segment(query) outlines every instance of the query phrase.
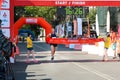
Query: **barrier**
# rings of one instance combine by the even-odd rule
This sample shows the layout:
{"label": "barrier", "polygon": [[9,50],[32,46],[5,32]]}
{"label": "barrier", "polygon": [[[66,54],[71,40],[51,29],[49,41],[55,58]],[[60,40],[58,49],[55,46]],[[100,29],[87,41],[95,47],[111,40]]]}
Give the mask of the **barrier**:
{"label": "barrier", "polygon": [[82,50],[82,44],[75,44],[74,47],[75,50]]}
{"label": "barrier", "polygon": [[69,44],[69,48],[71,49],[74,49],[74,44]]}
{"label": "barrier", "polygon": [[69,44],[65,44],[65,47],[69,47]]}
{"label": "barrier", "polygon": [[[95,45],[83,44],[82,47],[82,52],[87,52],[88,54],[92,54],[100,56],[103,56],[104,52],[104,42],[102,41],[100,42],[98,42],[97,46]],[[112,48],[110,47],[107,52],[108,54],[108,56],[114,56],[114,54]]]}

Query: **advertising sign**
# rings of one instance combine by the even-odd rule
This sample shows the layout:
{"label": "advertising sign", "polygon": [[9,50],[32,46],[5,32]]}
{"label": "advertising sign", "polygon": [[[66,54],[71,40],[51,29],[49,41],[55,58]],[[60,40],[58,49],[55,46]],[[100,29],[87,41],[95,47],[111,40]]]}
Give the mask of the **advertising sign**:
{"label": "advertising sign", "polygon": [[3,0],[2,5],[2,9],[9,9],[10,7],[10,0]]}
{"label": "advertising sign", "polygon": [[37,19],[33,18],[27,18],[26,21],[26,23],[31,23],[32,24],[37,23]]}
{"label": "advertising sign", "polygon": [[10,0],[2,0],[2,4],[1,9],[3,10],[0,10],[0,19],[2,20],[2,24],[1,25],[2,31],[5,36],[9,38],[10,36]]}
{"label": "advertising sign", "polygon": [[82,19],[81,18],[77,18],[78,26],[78,35],[82,35]]}
{"label": "advertising sign", "polygon": [[2,20],[2,24],[1,27],[10,27],[10,11],[8,10],[1,10],[0,13],[0,19]]}

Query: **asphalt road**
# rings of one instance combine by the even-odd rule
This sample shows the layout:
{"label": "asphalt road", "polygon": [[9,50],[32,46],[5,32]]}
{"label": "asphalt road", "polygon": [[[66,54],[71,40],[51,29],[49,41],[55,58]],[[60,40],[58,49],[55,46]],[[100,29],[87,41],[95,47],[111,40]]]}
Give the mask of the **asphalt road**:
{"label": "asphalt road", "polygon": [[26,43],[19,43],[19,45],[18,45],[20,49],[21,54],[20,55],[16,57],[16,63],[14,64],[12,64],[16,80],[120,80],[120,62],[111,60],[113,59],[111,58],[113,57],[109,57],[110,61],[106,62],[102,62],[102,56],[93,55],[87,54],[77,50],[78,51],[71,49],[67,48],[63,45],[58,45],[58,48],[55,55],[55,60],[53,61],[50,60],[51,57],[50,52],[50,45],[47,44],[43,42],[37,42],[39,43],[34,43],[34,49],[36,53],[35,54],[38,61],[39,59],[39,62],[38,63],[34,63],[32,62],[28,64],[25,63],[26,55],[26,51],[27,51],[26,47]]}

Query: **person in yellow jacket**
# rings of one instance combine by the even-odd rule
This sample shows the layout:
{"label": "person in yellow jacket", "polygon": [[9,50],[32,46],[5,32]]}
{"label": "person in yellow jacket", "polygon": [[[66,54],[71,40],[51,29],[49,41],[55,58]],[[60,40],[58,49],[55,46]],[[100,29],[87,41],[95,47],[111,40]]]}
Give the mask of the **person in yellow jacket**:
{"label": "person in yellow jacket", "polygon": [[110,38],[110,34],[108,33],[107,32],[107,36],[104,41],[104,45],[105,51],[103,57],[103,61],[107,61],[108,60],[108,56],[107,52],[110,46],[111,42]]}
{"label": "person in yellow jacket", "polygon": [[27,54],[27,58],[26,63],[30,63],[30,59],[29,61],[30,54],[32,54],[33,60],[35,63],[39,62],[35,59],[33,47],[33,43],[31,37],[30,33],[29,35],[28,33],[27,42],[27,51],[28,49]]}

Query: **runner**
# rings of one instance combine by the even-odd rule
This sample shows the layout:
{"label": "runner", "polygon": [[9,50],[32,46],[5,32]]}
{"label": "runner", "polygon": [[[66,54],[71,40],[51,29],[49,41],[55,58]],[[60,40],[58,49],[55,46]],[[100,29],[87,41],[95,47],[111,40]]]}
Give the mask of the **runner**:
{"label": "runner", "polygon": [[[54,60],[54,56],[55,52],[57,49],[57,44],[50,44],[51,48],[51,60]],[[57,36],[55,32],[55,29],[53,27],[52,32],[52,33],[47,36],[50,36],[52,38],[56,38]]]}

